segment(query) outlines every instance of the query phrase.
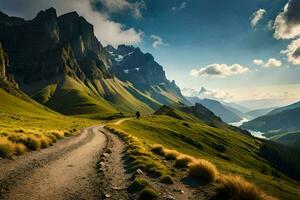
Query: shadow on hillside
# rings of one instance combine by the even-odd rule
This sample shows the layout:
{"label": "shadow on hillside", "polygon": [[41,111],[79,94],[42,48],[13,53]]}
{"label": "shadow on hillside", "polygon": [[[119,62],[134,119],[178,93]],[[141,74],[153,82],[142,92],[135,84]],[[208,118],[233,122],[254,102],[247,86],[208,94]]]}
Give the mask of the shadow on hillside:
{"label": "shadow on hillside", "polygon": [[189,177],[191,176],[187,177],[186,177],[180,180],[184,183],[184,184],[194,188],[199,188],[197,187],[208,185],[209,183],[209,181],[206,181],[206,180],[193,177]]}

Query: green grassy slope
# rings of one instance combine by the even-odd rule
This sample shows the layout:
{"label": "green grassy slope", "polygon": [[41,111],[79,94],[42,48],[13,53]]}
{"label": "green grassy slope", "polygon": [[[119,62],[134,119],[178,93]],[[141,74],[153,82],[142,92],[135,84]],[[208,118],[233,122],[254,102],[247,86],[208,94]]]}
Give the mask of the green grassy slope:
{"label": "green grassy slope", "polygon": [[121,112],[127,112],[132,113],[138,110],[144,113],[150,113],[161,104],[137,90],[129,84],[121,82],[117,79],[104,79],[89,81],[83,83],[81,80],[67,76],[66,76],[57,83],[45,85],[37,92],[33,94],[33,98],[39,102],[63,114],[91,114],[100,113],[104,115],[109,114],[115,114]]}
{"label": "green grassy slope", "polygon": [[[157,143],[161,144],[169,148],[197,157],[206,159],[214,163],[218,167],[221,172],[239,174],[254,182],[268,193],[282,199],[297,199],[300,194],[300,183],[278,172],[269,164],[269,162],[260,156],[262,141],[246,135],[238,133],[226,127],[218,128],[209,126],[205,123],[200,121],[194,122],[191,120],[186,121],[163,115],[155,115],[137,120],[132,119],[124,122],[118,125],[112,125],[114,128],[122,130],[132,135],[137,137],[142,141],[150,145]],[[281,179],[272,176],[271,171],[276,171],[279,175]],[[186,118],[190,118],[187,116],[180,116]],[[260,172],[265,169],[264,173]],[[184,115],[181,111],[180,115]]]}
{"label": "green grassy slope", "polygon": [[0,135],[5,137],[14,134],[24,134],[31,133],[41,135],[47,132],[51,131],[55,131],[64,133],[76,130],[77,133],[81,128],[92,125],[96,124],[96,122],[91,120],[75,118],[71,117],[67,117],[57,113],[31,100],[27,97],[30,100],[26,101],[8,93],[0,88]]}
{"label": "green grassy slope", "polygon": [[271,140],[278,143],[284,144],[288,146],[300,149],[300,133],[298,130],[297,132],[293,132],[277,133],[271,133],[265,134],[263,135],[267,137]]}

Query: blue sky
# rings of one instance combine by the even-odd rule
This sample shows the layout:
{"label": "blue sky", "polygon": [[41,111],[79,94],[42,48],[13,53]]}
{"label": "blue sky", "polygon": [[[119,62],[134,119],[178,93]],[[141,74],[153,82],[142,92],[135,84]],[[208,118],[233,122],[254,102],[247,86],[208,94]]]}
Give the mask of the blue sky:
{"label": "blue sky", "polygon": [[[298,66],[292,65],[288,62],[286,56],[280,52],[285,49],[291,40],[279,40],[273,37],[274,31],[268,28],[268,22],[276,19],[277,15],[282,11],[288,0],[247,0],[243,1],[237,0],[167,0],[161,1],[145,0],[146,7],[143,11],[143,18],[136,19],[123,13],[112,14],[111,19],[144,32],[144,36],[142,41],[139,45],[144,51],[151,52],[155,57],[157,61],[163,65],[169,78],[175,79],[181,88],[185,87],[197,89],[204,87],[211,89],[218,89],[231,90],[234,88],[251,88],[262,87],[268,90],[268,86],[277,86],[281,90],[285,87],[289,90],[291,84],[298,84],[300,81],[299,77],[300,73]],[[211,64],[224,64],[229,65],[238,64],[249,69],[249,72],[242,74],[227,77],[203,76],[194,77],[189,74],[192,69],[200,69]],[[282,63],[280,67],[266,67],[255,65],[253,62],[254,58],[266,61],[272,58],[277,60]],[[260,9],[264,9],[265,13],[261,20],[253,28],[250,23],[254,13]],[[153,49],[151,38],[153,34],[162,38],[165,44]],[[274,96],[270,90],[270,99]]]}
{"label": "blue sky", "polygon": [[[229,101],[249,99],[256,95],[256,99],[265,98],[279,98],[290,99],[291,102],[300,99],[300,78],[300,55],[296,54],[300,52],[300,13],[300,4],[298,0],[169,0],[50,0],[0,0],[0,10],[12,15],[16,15],[30,19],[34,17],[38,11],[54,6],[59,14],[76,10],[79,14],[83,16],[95,26],[95,33],[103,44],[133,44],[140,47],[143,51],[152,53],[157,61],[163,66],[169,79],[174,79],[181,88],[192,88],[197,90],[204,87],[210,90],[231,93]],[[283,11],[285,5],[290,5],[287,10]],[[259,92],[261,96],[254,94]],[[243,93],[243,97],[239,97]]]}

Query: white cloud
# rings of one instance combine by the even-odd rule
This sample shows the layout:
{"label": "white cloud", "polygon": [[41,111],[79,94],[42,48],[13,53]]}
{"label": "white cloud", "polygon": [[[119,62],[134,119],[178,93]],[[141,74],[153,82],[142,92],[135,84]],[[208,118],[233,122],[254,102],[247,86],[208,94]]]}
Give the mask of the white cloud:
{"label": "white cloud", "polygon": [[164,46],[167,44],[165,43],[164,43],[163,39],[160,37],[156,35],[151,35],[150,38],[151,36],[152,44],[153,48],[158,48],[160,46]]}
{"label": "white cloud", "polygon": [[252,14],[251,18],[251,22],[250,23],[252,28],[256,27],[256,26],[263,18],[266,13],[266,10],[264,9],[260,9],[258,10]]}
{"label": "white cloud", "polygon": [[300,39],[295,39],[297,40],[292,41],[290,45],[288,45],[287,49],[283,51],[280,52],[283,53],[287,55],[288,59],[288,61],[294,65],[300,65]]}
{"label": "white cloud", "polygon": [[129,2],[128,0],[100,0],[96,1],[94,0],[95,3],[101,3],[104,7],[103,11],[105,11],[109,13],[118,13],[122,12],[129,11],[133,17],[137,19],[142,18],[142,9],[146,9],[146,5],[144,1]]}
{"label": "white cloud", "polygon": [[205,67],[199,69],[195,69],[191,70],[190,75],[196,77],[198,77],[204,75],[212,76],[225,77],[229,76],[242,74],[246,73],[250,71],[249,68],[242,66],[238,64],[229,65],[223,64],[212,64]]}
{"label": "white cloud", "polygon": [[191,97],[197,97],[201,99],[208,98],[208,99],[223,100],[228,100],[233,98],[233,94],[227,91],[219,89],[207,89],[203,87],[202,86],[200,90],[196,90],[191,88],[183,88],[181,91],[184,96]]}
{"label": "white cloud", "polygon": [[268,68],[274,68],[281,67],[282,65],[282,61],[280,60],[278,60],[274,58],[272,58],[268,59],[265,63],[263,60],[259,59],[252,60],[254,61],[252,62],[256,65],[261,66]]}
{"label": "white cloud", "polygon": [[253,62],[255,65],[263,65],[264,63],[264,61],[260,59],[254,59]]}
{"label": "white cloud", "polygon": [[282,66],[282,62],[281,61],[274,58],[270,58],[265,64],[265,67],[270,68],[274,68],[281,67]]}
{"label": "white cloud", "polygon": [[292,39],[297,37],[300,36],[300,1],[298,0],[289,0],[289,1],[285,6],[283,12],[279,13],[275,20],[274,27],[275,31],[274,36],[277,39]]}
{"label": "white cloud", "polygon": [[141,42],[143,36],[143,32],[139,30],[135,30],[134,28],[128,28],[121,24],[110,20],[108,16],[104,14],[93,9],[90,1],[86,0],[21,0],[0,0],[0,6],[4,12],[14,15],[18,14],[20,16],[29,19],[33,17],[41,10],[46,9],[50,7],[55,7],[60,15],[69,12],[76,11],[90,22],[94,27],[95,34],[103,45],[110,44],[116,46],[120,44],[136,44]]}

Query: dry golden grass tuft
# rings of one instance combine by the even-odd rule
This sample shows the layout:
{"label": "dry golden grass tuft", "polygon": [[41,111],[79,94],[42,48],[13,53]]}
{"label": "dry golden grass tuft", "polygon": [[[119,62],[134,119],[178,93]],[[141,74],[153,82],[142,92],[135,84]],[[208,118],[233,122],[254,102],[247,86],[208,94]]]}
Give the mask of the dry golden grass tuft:
{"label": "dry golden grass tuft", "polygon": [[184,168],[188,167],[191,163],[195,162],[196,159],[193,157],[185,154],[181,154],[180,157],[179,155],[175,162],[175,167],[180,168]]}
{"label": "dry golden grass tuft", "polygon": [[27,150],[26,146],[25,145],[21,143],[17,143],[16,145],[15,143],[14,150],[14,151],[16,155],[20,155],[24,154]]}
{"label": "dry golden grass tuft", "polygon": [[11,141],[6,137],[0,137],[0,157],[9,157],[13,155],[20,155],[26,152],[27,149],[26,148],[22,143],[15,143]]}
{"label": "dry golden grass tuft", "polygon": [[13,155],[14,151],[14,143],[9,140],[5,137],[0,137],[0,157],[11,157],[9,156]]}
{"label": "dry golden grass tuft", "polygon": [[258,188],[253,184],[249,182],[240,176],[232,175],[228,175],[230,176],[222,176],[218,178],[218,183],[219,181],[221,185],[216,194],[212,199],[216,200],[219,199],[230,200],[234,199],[253,200],[276,200],[275,198],[267,195]]}
{"label": "dry golden grass tuft", "polygon": [[163,149],[163,153],[166,158],[166,159],[171,160],[175,160],[182,154],[178,152],[179,151],[168,149]]}
{"label": "dry golden grass tuft", "polygon": [[215,165],[208,161],[203,159],[198,159],[189,164],[189,168],[190,172],[189,171],[190,176],[194,177],[203,178],[209,181],[215,181],[219,173]]}

